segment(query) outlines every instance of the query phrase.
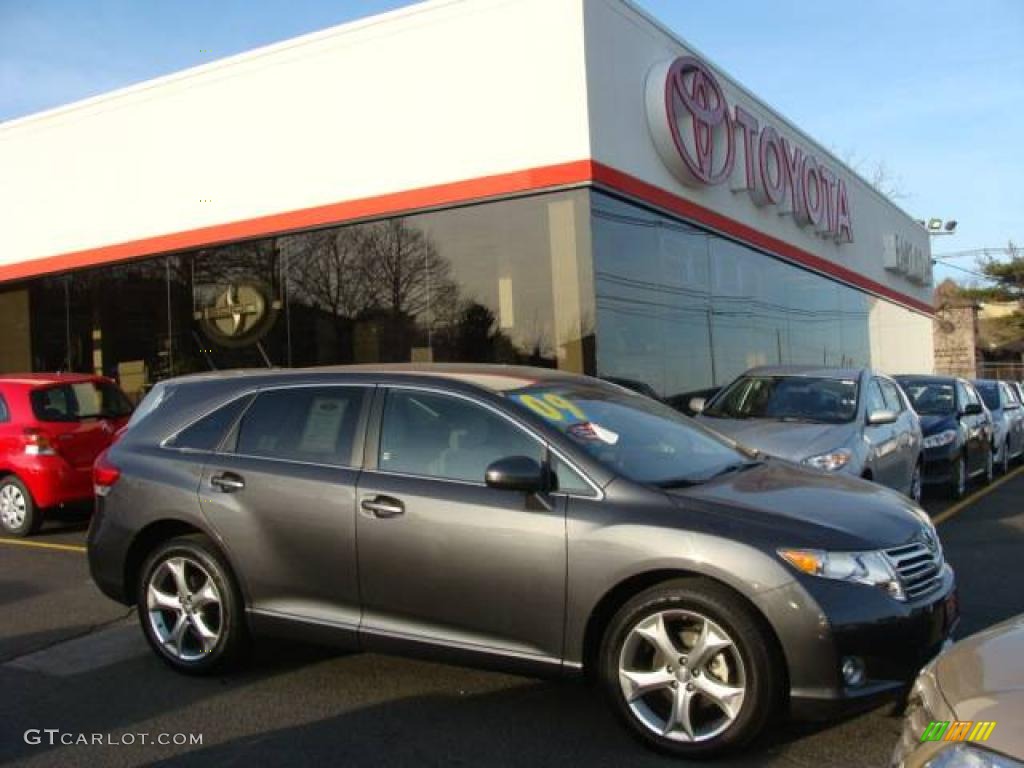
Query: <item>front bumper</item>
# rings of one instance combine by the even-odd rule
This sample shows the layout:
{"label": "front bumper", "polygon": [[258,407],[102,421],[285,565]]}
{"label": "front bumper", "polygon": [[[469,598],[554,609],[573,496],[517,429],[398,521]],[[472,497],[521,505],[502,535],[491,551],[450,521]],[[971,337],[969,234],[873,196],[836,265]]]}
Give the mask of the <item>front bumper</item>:
{"label": "front bumper", "polygon": [[[801,584],[820,608],[818,628],[813,637],[802,637],[792,648],[783,641],[791,676],[791,711],[795,717],[810,719],[830,718],[875,706],[904,692],[922,667],[944,647],[959,622],[959,607],[954,575],[951,568],[945,564],[939,586],[928,595],[910,603],[899,602],[877,589],[811,577],[801,578]],[[856,686],[846,685],[840,668],[847,657],[857,657],[864,663],[864,682]]]}
{"label": "front bumper", "polygon": [[928,485],[942,485],[950,483],[953,478],[955,464],[961,451],[961,447],[955,442],[950,445],[925,449],[923,453],[923,484]]}

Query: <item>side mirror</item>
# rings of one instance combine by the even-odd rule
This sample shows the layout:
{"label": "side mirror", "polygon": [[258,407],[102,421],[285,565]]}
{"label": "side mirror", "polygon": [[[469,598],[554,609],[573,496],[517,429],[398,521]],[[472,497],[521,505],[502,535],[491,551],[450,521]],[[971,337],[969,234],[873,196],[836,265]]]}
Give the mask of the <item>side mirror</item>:
{"label": "side mirror", "polygon": [[701,397],[692,397],[689,402],[689,409],[696,415],[701,414],[705,409],[707,403],[705,398]]}
{"label": "side mirror", "polygon": [[899,416],[894,412],[890,410],[877,410],[869,413],[867,421],[868,425],[875,426],[885,425],[895,423]]}
{"label": "side mirror", "polygon": [[1020,404],[1014,401],[1010,401],[1004,406],[1004,410],[1016,410],[1020,408]]}
{"label": "side mirror", "polygon": [[978,415],[983,413],[982,406],[978,403],[971,403],[964,406],[962,413],[963,416]]}
{"label": "side mirror", "polygon": [[485,472],[485,481],[488,487],[504,490],[528,492],[537,492],[545,489],[545,480],[543,467],[534,459],[524,456],[510,456],[496,461],[489,465]]}

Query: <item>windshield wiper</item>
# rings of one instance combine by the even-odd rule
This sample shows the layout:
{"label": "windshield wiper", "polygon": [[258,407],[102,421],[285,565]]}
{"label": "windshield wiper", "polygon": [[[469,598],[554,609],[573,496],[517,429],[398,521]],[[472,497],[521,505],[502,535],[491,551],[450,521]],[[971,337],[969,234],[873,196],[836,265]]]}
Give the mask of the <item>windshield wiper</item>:
{"label": "windshield wiper", "polygon": [[738,462],[727,465],[711,474],[695,478],[693,477],[680,477],[657,483],[660,488],[666,489],[690,487],[706,483],[712,480],[734,472],[741,472],[753,467],[759,466],[766,462],[762,460],[752,460],[750,461]]}
{"label": "windshield wiper", "polygon": [[706,482],[736,472],[741,472],[754,467],[759,466],[765,462],[753,459],[753,461],[738,462],[730,464],[711,474],[702,478],[700,482]]}
{"label": "windshield wiper", "polygon": [[700,482],[688,477],[678,477],[657,483],[657,486],[663,489],[672,489],[690,487],[696,485]]}

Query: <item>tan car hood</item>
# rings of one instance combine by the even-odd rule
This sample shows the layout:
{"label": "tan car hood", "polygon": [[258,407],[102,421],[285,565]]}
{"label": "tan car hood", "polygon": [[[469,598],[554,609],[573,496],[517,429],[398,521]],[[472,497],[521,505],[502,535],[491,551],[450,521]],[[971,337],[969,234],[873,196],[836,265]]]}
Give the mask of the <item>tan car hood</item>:
{"label": "tan car hood", "polygon": [[986,746],[1019,759],[1024,756],[1024,731],[1020,727],[1024,714],[1024,613],[961,641],[938,659],[935,668],[936,678],[943,696],[959,721],[995,721],[996,725]]}

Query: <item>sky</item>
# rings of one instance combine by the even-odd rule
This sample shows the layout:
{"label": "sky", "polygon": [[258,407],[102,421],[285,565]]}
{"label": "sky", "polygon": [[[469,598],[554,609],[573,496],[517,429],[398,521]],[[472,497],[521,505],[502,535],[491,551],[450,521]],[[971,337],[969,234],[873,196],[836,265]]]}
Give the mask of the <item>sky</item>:
{"label": "sky", "polygon": [[[868,177],[882,166],[899,205],[916,218],[957,219],[956,235],[933,239],[933,255],[1005,246],[1009,239],[1024,245],[1024,0],[859,0],[855,3],[832,0],[639,0],[639,4],[758,96]],[[343,22],[410,4],[399,0],[35,0],[0,0],[0,122]],[[971,282],[976,259],[959,256],[936,269],[936,282],[947,276]]]}

